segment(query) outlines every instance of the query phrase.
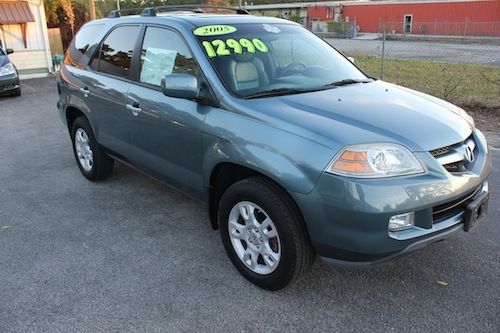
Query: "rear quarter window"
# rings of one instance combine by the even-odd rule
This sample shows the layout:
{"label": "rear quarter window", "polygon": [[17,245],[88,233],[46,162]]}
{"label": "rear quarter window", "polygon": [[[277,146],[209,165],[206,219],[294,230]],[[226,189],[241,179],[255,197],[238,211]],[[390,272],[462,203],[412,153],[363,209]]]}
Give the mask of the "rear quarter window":
{"label": "rear quarter window", "polygon": [[93,25],[87,25],[82,27],[76,35],[69,47],[67,53],[65,63],[71,65],[86,65],[82,63],[83,57],[86,52],[92,44],[96,42],[96,38],[102,30],[105,24],[95,24]]}

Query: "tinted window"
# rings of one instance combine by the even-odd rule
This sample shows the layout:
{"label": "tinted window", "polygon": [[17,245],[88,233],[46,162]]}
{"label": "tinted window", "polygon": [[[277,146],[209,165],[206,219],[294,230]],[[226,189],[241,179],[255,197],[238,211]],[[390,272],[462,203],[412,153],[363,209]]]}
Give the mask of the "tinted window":
{"label": "tinted window", "polygon": [[160,86],[162,80],[167,74],[184,73],[196,75],[196,64],[184,41],[173,31],[165,29],[153,27],[148,27],[145,36],[142,47],[141,58],[141,66],[140,81],[149,84]]}
{"label": "tinted window", "polygon": [[96,70],[105,73],[118,76],[125,78],[129,78],[131,61],[133,52],[140,30],[140,26],[123,26],[115,29],[106,37],[101,46],[92,63],[92,67]]}
{"label": "tinted window", "polygon": [[74,39],[70,46],[69,51],[69,57],[66,58],[66,64],[75,64],[80,63],[84,54],[92,44],[95,40],[96,36],[100,33],[104,25],[100,24],[98,25],[87,25],[82,27],[77,34]]}

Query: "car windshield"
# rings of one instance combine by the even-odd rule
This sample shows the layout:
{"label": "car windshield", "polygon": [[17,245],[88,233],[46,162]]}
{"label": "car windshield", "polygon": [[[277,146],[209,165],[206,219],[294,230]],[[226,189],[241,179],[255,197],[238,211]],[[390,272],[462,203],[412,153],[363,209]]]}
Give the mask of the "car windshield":
{"label": "car windshield", "polygon": [[236,96],[243,98],[254,98],[279,95],[293,94],[317,90],[329,89],[348,84],[354,84],[370,80],[348,60],[325,42],[301,26],[290,24],[236,24],[232,25],[215,25],[198,27],[193,31],[210,61],[227,88]]}

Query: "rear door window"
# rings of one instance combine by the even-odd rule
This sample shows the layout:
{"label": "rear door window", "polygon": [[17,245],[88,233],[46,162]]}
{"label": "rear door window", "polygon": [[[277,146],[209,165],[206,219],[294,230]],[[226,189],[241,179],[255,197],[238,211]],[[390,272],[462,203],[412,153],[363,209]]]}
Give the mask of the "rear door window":
{"label": "rear door window", "polygon": [[130,78],[130,70],[132,57],[136,42],[140,32],[140,26],[121,26],[114,29],[104,40],[94,58],[91,67],[95,70],[104,73],[128,79]]}

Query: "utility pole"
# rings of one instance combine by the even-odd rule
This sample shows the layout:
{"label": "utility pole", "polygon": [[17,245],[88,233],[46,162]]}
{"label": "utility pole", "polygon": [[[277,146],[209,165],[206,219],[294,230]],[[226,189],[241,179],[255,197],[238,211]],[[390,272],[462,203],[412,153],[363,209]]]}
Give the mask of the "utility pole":
{"label": "utility pole", "polygon": [[383,80],[384,80],[384,68],[385,50],[386,32],[386,27],[384,22],[383,29],[382,46],[381,65],[381,75],[380,79]]}
{"label": "utility pole", "polygon": [[118,11],[122,10],[120,8],[120,2],[119,1],[121,0],[116,0],[117,8]]}
{"label": "utility pole", "polygon": [[95,4],[95,0],[89,0],[89,8],[90,20],[95,20],[96,18]]}

